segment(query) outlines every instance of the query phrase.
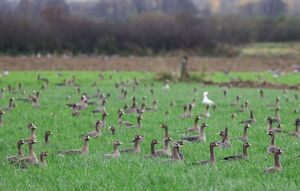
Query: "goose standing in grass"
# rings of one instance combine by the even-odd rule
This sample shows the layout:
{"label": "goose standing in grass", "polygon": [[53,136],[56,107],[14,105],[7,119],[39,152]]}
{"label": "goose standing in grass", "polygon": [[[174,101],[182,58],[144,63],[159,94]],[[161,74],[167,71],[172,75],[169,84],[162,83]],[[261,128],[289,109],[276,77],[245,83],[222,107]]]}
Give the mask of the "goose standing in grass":
{"label": "goose standing in grass", "polygon": [[123,117],[124,113],[124,112],[122,108],[121,107],[118,111],[118,123],[121,127],[123,123],[122,115]]}
{"label": "goose standing in grass", "polygon": [[34,91],[32,95],[29,96],[30,99],[32,103],[32,107],[35,108],[39,108],[40,107],[39,102],[39,97],[40,99],[39,94],[40,94],[38,90],[37,92]]}
{"label": "goose standing in grass", "polygon": [[140,111],[144,111],[143,112],[152,110],[152,108],[147,108],[146,103],[142,103],[141,106]]}
{"label": "goose standing in grass", "polygon": [[[184,156],[182,152],[180,150],[178,151],[179,153],[179,157],[180,155],[181,160],[184,160]],[[175,143],[179,144],[181,146],[185,145],[183,144],[185,143],[181,140],[180,140]]]}
{"label": "goose standing in grass", "polygon": [[232,113],[231,115],[231,119],[234,120],[236,119],[237,115],[236,113]]}
{"label": "goose standing in grass", "polygon": [[142,128],[142,121],[143,117],[141,116],[137,116],[137,128]]}
{"label": "goose standing in grass", "polygon": [[202,123],[201,128],[200,126],[199,134],[196,136],[194,136],[182,137],[182,140],[184,140],[192,142],[205,142],[206,140],[206,136],[205,131],[204,131],[206,127],[207,127],[209,126],[205,123]]}
{"label": "goose standing in grass", "polygon": [[250,118],[240,122],[241,123],[246,124],[250,124],[251,125],[256,123],[256,119],[253,114],[253,112],[254,111],[250,110]]}
{"label": "goose standing in grass", "polygon": [[170,89],[170,84],[169,86],[170,81],[169,80],[165,80],[164,83],[163,88],[162,86],[163,90],[165,90],[166,91]]}
{"label": "goose standing in grass", "polygon": [[158,105],[158,100],[154,100],[152,104],[151,112],[152,111],[154,112],[157,111],[158,108],[157,103]]}
{"label": "goose standing in grass", "polygon": [[231,103],[231,106],[237,106],[239,103],[241,96],[239,95],[237,95],[234,103]]}
{"label": "goose standing in grass", "polygon": [[137,109],[137,104],[136,99],[134,96],[130,99],[132,99],[132,104],[130,108],[129,112],[134,113],[135,113]]}
{"label": "goose standing in grass", "polygon": [[136,114],[137,112],[137,116],[142,116],[142,115],[144,112],[145,111],[141,109],[137,109]]}
{"label": "goose standing in grass", "polygon": [[209,111],[210,105],[205,105],[205,109],[204,113],[199,115],[200,116],[205,118],[209,118],[210,116],[210,112]]}
{"label": "goose standing in grass", "polygon": [[275,110],[275,117],[271,118],[273,123],[275,122],[276,123],[280,123],[281,121],[280,112],[281,108],[280,107],[276,107]]}
{"label": "goose standing in grass", "polygon": [[150,89],[151,96],[153,97],[154,95],[154,90],[152,89]]}
{"label": "goose standing in grass", "polygon": [[196,106],[196,100],[197,99],[193,98],[191,104],[190,104],[192,107],[193,108],[197,107]]}
{"label": "goose standing in grass", "polygon": [[277,108],[280,107],[280,100],[281,98],[280,97],[276,97],[275,102],[275,104],[267,105],[268,106]]}
{"label": "goose standing in grass", "polygon": [[46,78],[41,77],[41,76],[38,72],[37,79],[38,81],[42,81],[48,84],[49,82],[50,81]]}
{"label": "goose standing in grass", "polygon": [[105,103],[106,105],[107,101],[106,99],[100,99],[101,105],[97,108],[92,111],[94,113],[102,113],[106,112]]}
{"label": "goose standing in grass", "polygon": [[171,159],[177,161],[181,161],[185,159],[180,155],[180,151],[181,145],[179,143],[175,143],[173,147],[173,150],[172,154]]}
{"label": "goose standing in grass", "polygon": [[171,106],[169,107],[173,107],[177,104],[173,101],[171,101],[169,105]]}
{"label": "goose standing in grass", "polygon": [[7,159],[10,163],[14,163],[15,162],[23,157],[24,157],[24,153],[22,147],[25,143],[26,144],[24,140],[20,140],[17,142],[18,154],[16,155],[7,157]]}
{"label": "goose standing in grass", "polygon": [[249,106],[249,102],[247,99],[244,103],[243,105],[242,103],[241,109],[238,110],[238,112],[244,112],[248,111]]}
{"label": "goose standing in grass", "polygon": [[283,152],[282,150],[278,148],[274,148],[274,166],[272,167],[267,168],[263,171],[266,173],[273,173],[282,171],[282,169],[283,169],[281,164],[280,161],[280,156]]}
{"label": "goose standing in grass", "polygon": [[17,106],[16,105],[16,104],[14,100],[15,100],[14,97],[12,97],[9,99],[9,103],[8,106],[3,110],[8,111],[10,111]]}
{"label": "goose standing in grass", "polygon": [[187,131],[191,132],[194,131],[199,131],[200,130],[199,121],[201,118],[200,116],[196,116],[194,120],[194,127],[192,128],[187,129]]}
{"label": "goose standing in grass", "polygon": [[170,146],[170,141],[171,143],[172,139],[171,137],[167,137],[165,138],[164,139],[164,148],[163,150],[159,150],[155,153],[157,153],[157,155],[162,156],[169,156],[169,158],[172,154]]}
{"label": "goose standing in grass", "polygon": [[210,160],[198,161],[191,164],[196,165],[204,165],[211,164],[215,164],[216,162],[214,151],[214,148],[219,146],[219,143],[217,142],[212,142],[210,145]]}
{"label": "goose standing in grass", "polygon": [[164,139],[169,137],[170,135],[169,134],[168,125],[166,124],[161,124],[160,127],[163,128],[165,133],[164,134]]}
{"label": "goose standing in grass", "polygon": [[157,140],[152,140],[151,143],[151,157],[158,157],[159,156],[155,149],[155,145],[159,143]]}
{"label": "goose standing in grass", "polygon": [[44,168],[47,167],[48,163],[47,164],[46,158],[48,155],[48,153],[46,152],[42,152],[40,155],[40,159],[39,166]]}
{"label": "goose standing in grass", "polygon": [[89,132],[82,136],[84,137],[89,136],[91,138],[95,138],[101,136],[101,131],[100,127],[102,122],[99,120],[97,120],[95,124],[95,131],[93,131]]}
{"label": "goose standing in grass", "polygon": [[226,148],[231,147],[230,140],[228,134],[228,127],[226,127],[224,131],[224,136],[222,136],[222,140],[219,142],[217,143],[219,143],[219,147],[224,148]]}
{"label": "goose standing in grass", "polygon": [[243,145],[243,154],[241,155],[236,155],[225,157],[224,160],[229,160],[227,161],[235,160],[239,160],[248,159],[249,157],[248,153],[248,149],[251,145],[247,142],[246,141]]}
{"label": "goose standing in grass", "polygon": [[[274,119],[271,117],[267,117],[268,132],[271,132],[269,131],[273,132],[277,132],[277,133],[281,132],[281,128],[273,128],[273,123]],[[281,127],[280,123],[278,126],[279,127]]]}
{"label": "goose standing in grass", "polygon": [[80,115],[80,111],[75,103],[74,105],[73,103],[72,110],[72,116],[74,117],[75,116],[79,116]]}
{"label": "goose standing in grass", "polygon": [[53,134],[49,131],[46,131],[44,136],[44,140],[45,144],[48,144],[46,145],[50,144],[49,139],[49,137]]}
{"label": "goose standing in grass", "polygon": [[116,127],[115,129],[114,125],[112,125],[109,127],[110,131],[111,129],[112,135],[115,135]]}
{"label": "goose standing in grass", "polygon": [[259,90],[260,98],[263,98],[264,96],[264,91],[261,89]]}
{"label": "goose standing in grass", "polygon": [[120,151],[122,153],[140,153],[141,151],[140,143],[144,140],[144,137],[140,135],[136,135],[133,141],[131,142],[134,142],[134,147],[132,148],[127,148]]}
{"label": "goose standing in grass", "polygon": [[188,105],[184,105],[183,108],[184,112],[183,110],[183,114],[181,114],[181,118],[187,118],[188,112]]}
{"label": "goose standing in grass", "polygon": [[85,95],[82,95],[79,102],[78,103],[74,103],[68,104],[66,105],[73,108],[75,107],[75,109],[79,110],[83,110],[87,108],[88,106],[87,99]]}
{"label": "goose standing in grass", "polygon": [[228,88],[226,86],[223,90],[223,94],[225,98],[226,97],[228,93]]}
{"label": "goose standing in grass", "polygon": [[272,154],[270,153],[274,153],[274,149],[278,147],[275,145],[275,136],[276,132],[274,131],[269,131],[268,134],[271,138],[271,143],[269,147],[267,149],[267,153]]}
{"label": "goose standing in grass", "polygon": [[76,85],[76,77],[74,74],[71,79],[67,80],[67,84],[70,86],[72,86]]}
{"label": "goose standing in grass", "polygon": [[192,115],[193,108],[191,104],[186,105],[188,106],[187,115],[186,113],[185,118],[191,118],[193,114]]}
{"label": "goose standing in grass", "polygon": [[289,134],[292,136],[297,137],[295,138],[300,138],[300,131],[299,126],[300,122],[300,118],[299,118],[295,120],[295,131]]}
{"label": "goose standing in grass", "polygon": [[205,105],[209,105],[210,106],[215,105],[213,101],[208,98],[208,92],[207,91],[203,93],[203,98],[202,103]]}
{"label": "goose standing in grass", "polygon": [[16,161],[16,164],[20,166],[22,168],[26,167],[26,166],[34,164],[38,164],[38,160],[35,153],[33,148],[33,144],[37,143],[37,141],[35,140],[30,140],[28,143],[29,152],[29,156],[28,157],[20,158],[20,159]]}
{"label": "goose standing in grass", "polygon": [[23,140],[27,143],[31,140],[36,140],[36,136],[35,132],[37,128],[36,125],[34,125],[31,121],[28,126],[27,126],[30,131],[30,137],[26,139]]}
{"label": "goose standing in grass", "polygon": [[123,118],[124,113],[122,109],[120,109],[118,113],[118,123],[121,127],[123,125],[128,128],[132,128],[136,125],[134,123],[127,121],[123,121],[122,116]]}
{"label": "goose standing in grass", "polygon": [[2,109],[0,112],[0,128],[3,124],[3,116],[5,113]]}
{"label": "goose standing in grass", "polygon": [[243,135],[242,137],[239,137],[239,139],[246,142],[247,140],[248,142],[248,130],[251,126],[249,124],[245,124],[244,126]]}
{"label": "goose standing in grass", "polygon": [[67,155],[75,155],[82,154],[87,155],[89,153],[88,142],[91,138],[89,136],[85,136],[83,139],[83,145],[82,149],[67,150],[59,151],[58,154],[62,156]]}
{"label": "goose standing in grass", "polygon": [[103,112],[102,115],[102,117],[100,125],[101,128],[105,128],[106,126],[106,119],[109,114],[107,112]]}
{"label": "goose standing in grass", "polygon": [[107,158],[119,158],[120,156],[119,146],[122,144],[121,141],[117,140],[115,142],[114,140],[113,147],[113,153],[104,154],[104,157]]}

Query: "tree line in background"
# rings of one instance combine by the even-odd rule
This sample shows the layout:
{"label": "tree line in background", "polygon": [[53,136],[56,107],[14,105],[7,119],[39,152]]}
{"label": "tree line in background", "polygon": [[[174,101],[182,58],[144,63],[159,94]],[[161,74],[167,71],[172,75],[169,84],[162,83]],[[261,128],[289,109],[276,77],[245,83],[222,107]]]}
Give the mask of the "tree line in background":
{"label": "tree line in background", "polygon": [[[283,14],[286,9],[285,4],[275,6],[274,1],[281,3],[283,2],[279,0],[272,1],[268,0],[264,1],[265,12],[269,13],[269,15],[253,15],[253,7],[243,7],[248,14],[238,14],[218,15],[210,14],[208,11],[203,14],[198,14],[194,8],[191,12],[190,4],[186,4],[183,10],[169,11],[167,15],[163,12],[141,12],[135,15],[121,19],[111,19],[103,17],[96,18],[75,14],[63,0],[58,0],[44,1],[44,4],[29,4],[33,1],[21,0],[13,10],[8,2],[0,1],[0,52],[8,54],[62,53],[65,52],[71,52],[76,54],[83,53],[110,54],[128,54],[147,55],[179,50],[193,50],[200,54],[218,54],[234,55],[234,51],[231,51],[231,45],[238,45],[251,42],[274,41],[296,41],[300,40],[300,18],[293,16],[288,16]],[[273,2],[270,7],[266,6],[266,2]],[[182,7],[177,4],[177,8]]]}

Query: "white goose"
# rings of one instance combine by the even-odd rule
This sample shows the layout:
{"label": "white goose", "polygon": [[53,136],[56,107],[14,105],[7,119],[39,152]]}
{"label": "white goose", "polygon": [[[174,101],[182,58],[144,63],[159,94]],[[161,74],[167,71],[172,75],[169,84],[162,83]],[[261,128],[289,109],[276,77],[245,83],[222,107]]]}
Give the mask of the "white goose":
{"label": "white goose", "polygon": [[166,91],[170,89],[169,80],[165,80],[164,83],[163,88],[162,86],[163,90],[165,90]]}
{"label": "white goose", "polygon": [[203,94],[203,98],[202,103],[205,105],[209,105],[210,106],[214,105],[214,102],[207,97],[208,96],[208,92],[204,92]]}

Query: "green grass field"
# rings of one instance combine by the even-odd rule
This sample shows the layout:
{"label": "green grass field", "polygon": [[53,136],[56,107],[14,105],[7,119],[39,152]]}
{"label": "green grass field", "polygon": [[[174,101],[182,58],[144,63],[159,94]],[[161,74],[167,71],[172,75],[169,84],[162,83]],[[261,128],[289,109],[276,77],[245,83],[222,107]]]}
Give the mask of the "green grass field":
{"label": "green grass field", "polygon": [[[41,72],[42,77],[46,77],[51,81],[48,89],[41,91],[40,109],[33,109],[30,103],[17,102],[17,107],[3,116],[4,124],[0,129],[0,190],[35,190],[39,191],[46,190],[245,190],[300,190],[299,173],[300,161],[297,157],[300,153],[299,140],[284,134],[278,134],[276,143],[284,152],[282,158],[283,172],[273,174],[263,174],[264,168],[273,166],[273,156],[265,153],[270,141],[267,135],[266,116],[274,116],[274,111],[265,106],[272,104],[277,96],[281,96],[281,116],[285,131],[294,131],[294,120],[299,116],[292,111],[299,107],[299,101],[294,100],[294,95],[300,92],[289,91],[285,96],[281,90],[265,89],[265,98],[259,98],[258,89],[230,89],[227,97],[223,98],[223,90],[218,87],[204,86],[198,83],[181,83],[171,84],[171,89],[167,92],[162,90],[162,83],[154,81],[154,97],[151,96],[149,84],[153,82],[154,75],[149,73],[109,72],[104,73],[105,80],[98,81],[98,72],[76,72],[78,82],[81,86],[81,92],[85,92],[89,95],[95,95],[98,87],[105,93],[112,93],[106,106],[109,114],[108,119],[108,125],[114,124],[117,128],[116,135],[112,136],[107,128],[103,129],[102,136],[89,142],[90,152],[88,156],[73,156],[59,157],[54,153],[60,150],[81,148],[82,144],[80,136],[86,132],[93,130],[95,121],[100,118],[100,114],[94,114],[90,112],[97,106],[90,106],[77,117],[71,117],[71,109],[66,107],[66,103],[77,102],[81,96],[75,92],[75,87],[57,87],[54,83],[61,82],[63,78],[71,78],[75,72],[64,72],[64,77],[58,77],[55,72]],[[193,119],[181,119],[182,106],[191,102],[193,98],[197,98],[197,106],[193,114],[196,115],[205,110],[201,104],[203,91],[209,91],[209,98],[215,101],[217,109],[211,112],[211,118],[200,120],[206,122],[210,126],[206,129],[207,139],[206,143],[188,143],[182,146],[182,151],[187,159],[183,162],[176,162],[165,159],[150,159],[146,157],[150,152],[150,143],[152,139],[157,139],[162,143],[164,131],[158,126],[162,123],[168,124],[172,138],[178,140],[185,135],[185,130],[193,125]],[[231,141],[232,147],[228,149],[216,149],[217,164],[213,166],[193,166],[189,164],[195,161],[209,159],[209,143],[221,139],[217,133],[228,126],[231,139],[242,135],[243,125],[237,123],[242,120],[248,119],[248,113],[239,113],[235,121],[231,120],[231,113],[240,108],[230,106],[237,94],[242,95],[242,101],[248,100],[258,122],[249,129],[249,141],[252,145],[249,151],[250,159],[246,161],[227,162],[220,160],[226,156],[241,153],[242,143],[236,140]],[[158,112],[144,112],[143,129],[132,129],[120,128],[117,124],[117,110],[124,106],[124,100],[118,100],[119,91],[113,85],[121,80],[133,79],[135,76],[141,81],[141,85],[133,92],[130,88],[127,104],[131,103],[130,96],[136,96],[139,104],[145,95],[149,106],[154,99],[158,99]],[[21,169],[8,163],[5,157],[16,154],[16,141],[29,136],[27,126],[32,120],[37,126],[37,140],[40,142],[34,145],[37,154],[46,150],[49,154],[47,168],[32,167],[27,169]],[[142,135],[146,138],[142,144],[142,153],[138,155],[123,155],[117,160],[107,160],[103,158],[104,154],[112,151],[112,144],[114,140],[122,140],[121,148],[133,146],[131,142],[136,133]],[[1,87],[7,87],[8,83],[16,87],[20,81],[28,95],[34,90],[40,90],[41,82],[36,81],[36,72],[12,72],[9,76],[1,78]],[[12,96],[16,98],[23,97],[20,93],[10,93],[6,91],[0,101],[2,108],[8,104],[8,99]],[[50,130],[54,133],[50,139],[51,145],[43,145],[43,136],[46,130]],[[283,83],[296,84],[300,75],[291,75],[287,80],[281,79]],[[136,114],[125,114],[124,119],[135,122]],[[216,81],[226,80],[220,75],[216,75]],[[176,103],[175,107],[169,107],[171,100]],[[195,87],[199,89],[195,96],[192,91]],[[166,110],[170,111],[170,116],[163,115]],[[96,80],[97,87],[90,86]],[[285,101],[284,96],[289,97],[289,102]],[[108,80],[109,75],[113,76],[112,80]],[[71,96],[71,100],[67,100],[66,96]],[[159,144],[159,149],[164,146]],[[27,145],[25,151],[27,155]]]}

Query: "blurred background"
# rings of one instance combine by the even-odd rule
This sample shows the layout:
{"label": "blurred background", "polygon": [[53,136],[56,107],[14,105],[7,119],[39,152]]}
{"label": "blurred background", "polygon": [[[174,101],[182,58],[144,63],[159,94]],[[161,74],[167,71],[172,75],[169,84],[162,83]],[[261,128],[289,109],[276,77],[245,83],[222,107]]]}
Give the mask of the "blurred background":
{"label": "blurred background", "polygon": [[255,57],[262,56],[272,58],[276,56],[289,58],[299,56],[300,46],[297,42],[300,38],[300,0],[294,0],[0,0],[0,53],[4,55],[35,55],[39,57],[57,55],[77,56],[81,55],[130,56],[146,56],[161,55],[176,56],[185,54],[197,56],[214,57],[234,57],[249,56]]}
{"label": "blurred background", "polygon": [[[207,54],[220,53],[217,49],[222,49],[222,44],[236,45],[256,41],[295,41],[300,39],[300,1],[296,0],[1,0],[0,9],[0,51],[12,54],[42,52],[56,52],[69,51],[75,53],[127,54],[148,54],[181,49],[199,49],[197,53]],[[234,52],[223,52],[227,54],[234,54]]]}

